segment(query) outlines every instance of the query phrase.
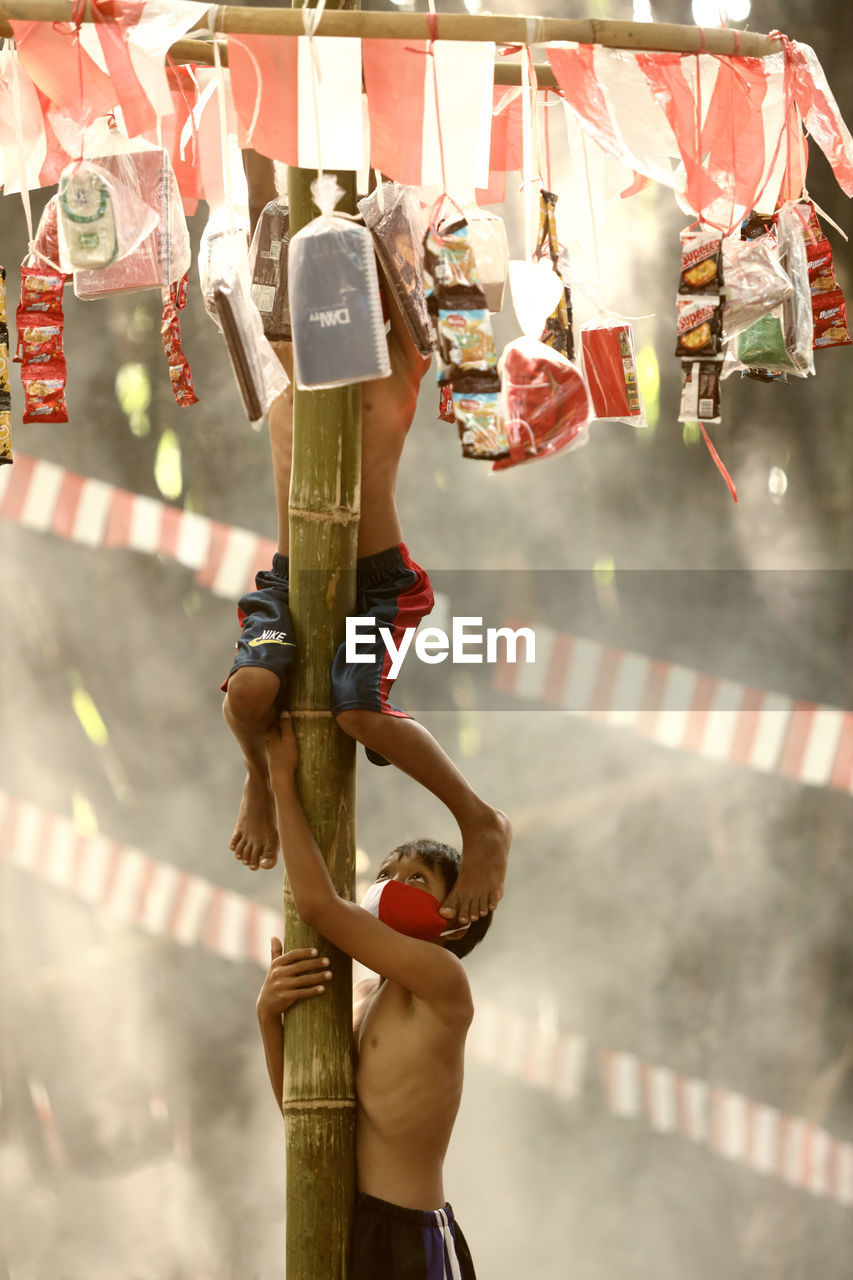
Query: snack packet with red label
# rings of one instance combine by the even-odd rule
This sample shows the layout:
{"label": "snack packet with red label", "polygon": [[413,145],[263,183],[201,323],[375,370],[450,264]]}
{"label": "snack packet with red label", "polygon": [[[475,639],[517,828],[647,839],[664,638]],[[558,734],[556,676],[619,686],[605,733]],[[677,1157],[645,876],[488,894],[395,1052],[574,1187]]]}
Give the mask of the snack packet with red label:
{"label": "snack packet with red label", "polygon": [[851,345],[851,341],[846,313],[846,303],[841,289],[814,299],[814,348]]}
{"label": "snack packet with red label", "polygon": [[19,309],[23,312],[35,311],[61,313],[62,309],[63,290],[66,276],[43,266],[21,266],[21,292]]}
{"label": "snack packet with red label", "polygon": [[482,390],[461,390],[453,387],[452,399],[464,457],[489,460],[505,457],[507,452],[507,443],[499,415],[499,393],[496,389]]}
{"label": "snack packet with red label", "polygon": [[439,389],[439,408],[438,419],[442,421],[453,422],[456,420],[453,406],[452,393],[449,383],[442,383]]}
{"label": "snack packet with red label", "polygon": [[169,289],[163,288],[161,292],[162,301],[161,342],[168,361],[171,388],[177,404],[185,408],[199,401],[194,391],[190,366],[182,348],[179,312],[186,304],[188,292],[188,275],[184,274],[181,280],[172,284]]}
{"label": "snack packet with red label", "polygon": [[18,338],[15,361],[36,364],[49,363],[63,358],[63,349],[62,345],[64,320],[63,316],[52,316],[45,313],[17,313],[17,330]]}
{"label": "snack packet with red label", "polygon": [[22,364],[21,377],[25,395],[25,409],[22,421],[26,423],[41,423],[45,422],[64,423],[68,421],[67,409],[65,400],[66,368],[64,359],[45,364]]}
{"label": "snack packet with red label", "polygon": [[813,244],[808,244],[806,249],[807,255],[809,285],[812,296],[835,291],[838,287],[833,264],[832,249],[829,241],[823,240]]}

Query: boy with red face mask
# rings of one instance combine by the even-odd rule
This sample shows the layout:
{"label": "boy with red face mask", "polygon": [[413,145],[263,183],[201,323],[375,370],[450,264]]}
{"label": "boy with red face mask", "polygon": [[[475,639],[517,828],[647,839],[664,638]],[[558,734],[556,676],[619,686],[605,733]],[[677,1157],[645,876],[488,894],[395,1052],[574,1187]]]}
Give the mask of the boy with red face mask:
{"label": "boy with red face mask", "polygon": [[[357,984],[354,996],[354,1044],[356,1059],[358,1197],[353,1230],[351,1280],[475,1280],[469,1249],[443,1193],[443,1161],[461,1098],[465,1038],[474,1013],[470,988],[461,959],[481,939],[491,923],[491,913],[464,926],[444,918],[438,910],[456,880],[461,860],[454,848],[426,839],[401,846],[387,857],[360,907],[338,896],[303,812],[296,788],[297,746],[287,713],[266,739],[270,777],[289,884],[300,917],[328,940],[381,977]],[[297,1000],[321,995],[332,976],[327,959],[305,950],[283,953],[279,940],[272,939],[272,961],[257,1002],[257,1009],[271,1085],[278,1103],[282,1107],[283,1047],[282,1016]]]}

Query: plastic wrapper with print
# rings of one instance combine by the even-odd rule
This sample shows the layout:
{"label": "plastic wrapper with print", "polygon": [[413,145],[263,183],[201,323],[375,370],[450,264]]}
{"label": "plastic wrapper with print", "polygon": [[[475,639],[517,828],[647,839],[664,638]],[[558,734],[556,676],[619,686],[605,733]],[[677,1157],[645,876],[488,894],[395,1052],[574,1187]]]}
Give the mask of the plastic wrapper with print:
{"label": "plastic wrapper with print", "polygon": [[567,260],[557,238],[555,209],[558,196],[543,190],[540,194],[540,217],[537,244],[537,256],[549,258],[554,271],[560,278],[563,285],[562,295],[556,306],[547,319],[540,340],[545,344],[560,352],[570,360],[574,358],[574,342],[572,328],[572,310],[571,293],[567,280],[563,278]]}
{"label": "plastic wrapper with print", "polygon": [[495,461],[508,456],[509,450],[501,423],[499,399],[500,383],[497,371],[497,358],[488,310],[465,220],[461,218],[443,226],[434,218],[424,238],[424,270],[428,309],[436,330],[437,376],[440,386],[449,385],[463,456],[467,458]]}
{"label": "plastic wrapper with print", "polygon": [[140,191],[134,166],[122,163],[122,177],[117,176],[104,166],[93,161],[81,160],[67,167],[60,179],[58,213],[59,264],[68,274],[76,269],[103,268],[130,255],[159,224],[159,209],[152,203],[146,202]]}
{"label": "plastic wrapper with print", "polygon": [[397,303],[415,347],[424,356],[431,355],[435,341],[435,332],[427,308],[423,273],[422,250],[423,231],[418,201],[412,190],[395,182],[384,183],[357,204],[373,239],[382,274]]}
{"label": "plastic wrapper with print", "polygon": [[289,380],[264,334],[260,316],[250,297],[244,281],[246,276],[232,265],[224,270],[212,283],[218,322],[223,333],[237,384],[250,424],[259,424],[275,398],[286,390]]}
{"label": "plastic wrapper with print", "polygon": [[386,377],[391,373],[372,236],[365,228],[334,212],[335,205],[343,194],[332,175],[326,175],[312,182],[312,194],[321,214],[291,238],[288,254],[290,309],[296,383],[302,389],[320,389]]}
{"label": "plastic wrapper with print", "polygon": [[680,408],[678,421],[685,422],[717,423],[721,422],[720,413],[720,388],[721,360],[698,361],[682,360],[682,386]]}
{"label": "plastic wrapper with print", "polygon": [[590,394],[594,418],[621,421],[636,427],[644,426],[646,421],[638,386],[631,325],[623,322],[605,323],[584,325],[580,333],[581,365]]}
{"label": "plastic wrapper with print", "polygon": [[[149,228],[130,251],[117,256],[110,264],[97,269],[75,269],[74,274],[74,293],[80,299],[91,300],[117,293],[131,292],[149,288],[163,289],[178,281],[188,271],[191,261],[190,243],[180,194],[167,151],[137,139],[130,143],[125,139],[125,150],[96,157],[98,168],[105,171],[110,181],[132,192],[139,208],[150,210],[154,216]],[[137,222],[127,232],[129,240],[138,233],[141,224]]]}
{"label": "plastic wrapper with print", "polygon": [[792,294],[782,303],[782,323],[785,345],[792,372],[797,376],[804,377],[814,374],[813,344],[814,328],[811,287],[809,280],[808,261],[801,210],[811,208],[788,202],[780,207],[776,215],[777,238],[783,267],[793,286]]}
{"label": "plastic wrapper with print", "polygon": [[269,341],[292,341],[288,294],[287,255],[290,238],[288,206],[279,199],[267,203],[259,217],[249,251],[249,269],[251,277],[251,298],[261,317],[265,335]]}
{"label": "plastic wrapper with print", "polygon": [[62,346],[64,320],[62,299],[65,276],[43,266],[25,267],[21,267],[21,295],[16,317],[18,340],[15,360],[21,363],[21,377],[25,398],[23,423],[63,423],[68,421],[65,393],[67,371]]}
{"label": "plastic wrapper with print", "polygon": [[499,367],[501,378],[501,414],[510,457],[495,462],[493,469],[498,470],[573,449],[585,443],[588,438],[587,426],[592,411],[586,384],[576,366],[559,353],[533,338],[523,337],[508,344],[501,356]]}

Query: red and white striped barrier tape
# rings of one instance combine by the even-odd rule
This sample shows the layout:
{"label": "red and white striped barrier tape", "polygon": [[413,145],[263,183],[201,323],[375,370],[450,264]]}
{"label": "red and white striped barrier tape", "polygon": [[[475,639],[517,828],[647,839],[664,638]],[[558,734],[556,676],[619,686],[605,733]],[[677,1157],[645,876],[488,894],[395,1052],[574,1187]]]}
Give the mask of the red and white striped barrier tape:
{"label": "red and white striped barrier tape", "polygon": [[[71,821],[0,790],[0,859],[113,915],[128,924],[187,946],[199,946],[231,961],[251,961],[264,968],[268,962],[268,939],[281,931],[281,914],[129,847],[98,836],[78,836]],[[849,1205],[853,1204],[853,1145],[816,1126],[735,1093],[643,1061],[629,1053],[600,1049],[601,1089],[613,1116],[646,1121],[655,1132],[676,1134],[705,1146],[711,1153],[782,1180],[793,1187]],[[583,1036],[558,1030],[551,1019],[528,1017],[480,999],[467,1046],[470,1059],[566,1100],[580,1100],[586,1086],[590,1044]],[[61,1164],[65,1158],[44,1089],[32,1097],[44,1125],[52,1160]]]}
{"label": "red and white striped barrier tape", "polygon": [[701,1079],[683,1076],[665,1067],[643,1062],[632,1054],[604,1049],[600,1053],[602,1087],[611,1114],[630,1119],[644,1118],[656,1133],[680,1135],[706,1147],[712,1153],[767,1176],[779,1178],[792,1187],[834,1200],[845,1206],[853,1205],[853,1145],[800,1117],[791,1116],[735,1092],[713,1087]]}
{"label": "red and white striped barrier tape", "polygon": [[[560,632],[536,624],[537,662],[508,664],[496,668],[495,688],[552,707],[573,711],[637,733],[661,745],[695,754],[709,760],[734,763],[815,786],[827,786],[853,795],[853,711],[797,699]],[[66,470],[50,462],[19,455],[13,467],[0,468],[0,517],[86,545],[125,548],[172,558],[196,573],[196,582],[218,596],[234,600],[253,585],[256,571],[269,566],[276,543],[256,534]]]}
{"label": "red and white striped barrier tape", "polygon": [[79,836],[70,820],[0,791],[0,859],[105,911],[128,924],[186,946],[199,946],[231,961],[251,961],[267,967],[270,936],[281,932],[280,913],[134,849],[100,836]]}
{"label": "red and white striped barrier tape", "polygon": [[126,548],[167,557],[196,572],[196,582],[216,595],[235,600],[254,585],[254,575],[260,568],[269,568],[276,543],[251,532],[170,505],[67,470],[51,462],[17,454],[15,465],[0,468],[0,518],[16,521],[27,528],[56,535],[88,547]]}
{"label": "red and white striped barrier tape", "polygon": [[630,730],[658,744],[720,762],[731,762],[767,773],[776,773],[804,784],[832,787],[853,795],[853,711],[793,698],[787,695],[755,688],[626,650],[621,650],[536,624],[536,664],[505,663],[496,669],[495,686],[500,691]]}

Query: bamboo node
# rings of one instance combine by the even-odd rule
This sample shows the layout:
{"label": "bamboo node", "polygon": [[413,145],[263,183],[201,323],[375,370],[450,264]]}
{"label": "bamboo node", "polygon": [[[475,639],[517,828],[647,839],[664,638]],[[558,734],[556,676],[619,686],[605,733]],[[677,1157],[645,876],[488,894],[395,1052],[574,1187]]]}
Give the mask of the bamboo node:
{"label": "bamboo node", "polygon": [[290,518],[295,516],[308,521],[347,525],[359,522],[360,512],[344,507],[334,507],[321,511],[316,511],[290,506]]}

